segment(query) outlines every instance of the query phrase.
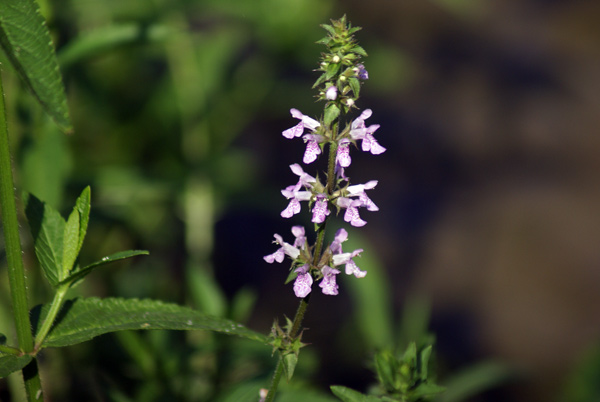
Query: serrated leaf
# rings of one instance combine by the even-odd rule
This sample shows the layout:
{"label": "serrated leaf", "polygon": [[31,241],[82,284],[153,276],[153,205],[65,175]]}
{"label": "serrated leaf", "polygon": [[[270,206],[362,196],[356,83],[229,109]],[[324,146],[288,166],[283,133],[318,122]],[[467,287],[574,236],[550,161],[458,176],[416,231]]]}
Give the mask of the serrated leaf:
{"label": "serrated leaf", "polygon": [[324,114],[324,123],[327,127],[328,126],[339,116],[340,112],[340,110],[336,104],[332,103],[330,105],[326,107]]}
{"label": "serrated leaf", "polygon": [[[53,327],[43,342],[42,347],[59,347],[72,345],[87,341],[97,336],[112,332],[126,330],[149,330],[153,329],[172,330],[208,330],[226,334],[234,335],[264,343],[268,342],[267,337],[230,320],[211,316],[192,309],[188,307],[152,300],[113,298],[100,299],[96,298],[78,298],[66,302],[58,316]],[[47,313],[49,305],[35,307],[32,313],[32,324],[36,331]]]}
{"label": "serrated leaf", "polygon": [[352,389],[342,386],[330,386],[331,391],[340,399],[345,402],[376,402],[382,400],[379,398],[374,396],[370,396],[366,395]]}
{"label": "serrated leaf", "polygon": [[32,356],[28,355],[21,356],[9,355],[0,355],[0,378],[5,378],[10,374],[16,371],[20,370],[28,364],[33,358]]}
{"label": "serrated leaf", "polygon": [[49,31],[35,0],[1,0],[0,5],[0,44],[6,53],[11,63],[23,81],[47,112],[62,130],[67,132],[72,130],[65,93]]}
{"label": "serrated leaf", "polygon": [[79,217],[79,241],[77,247],[77,255],[81,249],[84,240],[86,235],[89,221],[89,217],[91,206],[91,190],[88,185],[82,192],[76,201],[74,209],[78,211]]}
{"label": "serrated leaf", "polygon": [[333,26],[326,24],[321,24],[320,26],[327,31],[333,36],[335,36],[336,32],[335,33],[335,28]]}
{"label": "serrated leaf", "polygon": [[348,79],[348,82],[352,91],[354,95],[354,97],[359,97],[360,91],[360,82],[357,77],[352,77]]}
{"label": "serrated leaf", "polygon": [[366,52],[361,46],[357,45],[356,45],[352,47],[351,52],[358,54],[362,56],[367,57],[368,56]]}
{"label": "serrated leaf", "polygon": [[342,63],[334,63],[332,62],[327,65],[325,76],[325,79],[328,80],[330,79],[338,73],[342,65]]}
{"label": "serrated leaf", "polygon": [[73,266],[78,255],[79,249],[78,250],[80,231],[80,222],[79,213],[75,208],[70,215],[65,225],[64,232],[63,243],[62,269],[59,278],[60,281],[67,277]]}
{"label": "serrated leaf", "polygon": [[45,277],[53,287],[57,286],[61,279],[61,275],[63,256],[63,241],[66,223],[62,216],[54,209],[34,196],[29,194],[26,203],[26,214],[33,238],[35,252]]}
{"label": "serrated leaf", "polygon": [[61,281],[61,283],[65,283],[70,282],[73,284],[78,281],[82,279],[90,273],[96,268],[102,265],[108,264],[113,262],[140,255],[147,255],[150,253],[145,250],[128,250],[115,253],[108,256],[104,257],[100,260],[86,266],[76,271],[71,273],[71,275]]}

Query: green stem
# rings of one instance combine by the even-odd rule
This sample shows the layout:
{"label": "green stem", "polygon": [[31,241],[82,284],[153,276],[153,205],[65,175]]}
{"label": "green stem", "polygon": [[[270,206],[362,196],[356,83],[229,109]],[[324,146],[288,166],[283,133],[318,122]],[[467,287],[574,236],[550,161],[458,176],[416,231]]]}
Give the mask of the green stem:
{"label": "green stem", "polygon": [[[19,234],[19,227],[17,215],[14,186],[12,171],[4,95],[1,76],[0,77],[0,207],[3,224],[5,247],[8,266],[8,273],[15,325],[19,347],[26,353],[33,352],[34,346],[29,317],[25,273],[22,257],[22,251]],[[35,359],[23,370],[25,385],[29,401],[39,400],[42,396],[41,384]]]}
{"label": "green stem", "polygon": [[13,355],[18,356],[22,355],[22,351],[20,349],[13,347],[5,345],[0,345],[0,353],[9,354]]}
{"label": "green stem", "polygon": [[54,322],[59,311],[62,306],[63,302],[69,288],[69,284],[65,284],[58,288],[55,294],[49,310],[47,315],[38,332],[35,339],[35,351],[39,350],[43,341],[44,341]]}

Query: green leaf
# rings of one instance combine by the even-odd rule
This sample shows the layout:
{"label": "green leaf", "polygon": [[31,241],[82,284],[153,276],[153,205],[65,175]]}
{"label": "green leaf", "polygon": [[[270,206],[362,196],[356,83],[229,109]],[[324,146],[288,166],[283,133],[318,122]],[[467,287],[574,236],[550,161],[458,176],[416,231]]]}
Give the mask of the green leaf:
{"label": "green leaf", "polygon": [[360,81],[355,77],[350,77],[348,80],[348,82],[353,93],[355,97],[359,97],[360,91]]}
{"label": "green leaf", "polygon": [[74,211],[77,210],[79,217],[79,240],[77,248],[77,253],[78,255],[81,248],[86,235],[89,221],[89,217],[91,206],[91,190],[88,185],[82,192],[76,201]]}
{"label": "green leaf", "polygon": [[145,250],[129,250],[118,252],[102,258],[102,259],[73,272],[70,276],[61,281],[61,283],[65,283],[69,282],[73,284],[78,281],[79,281],[92,272],[92,270],[99,266],[140,255],[147,255],[150,253]]}
{"label": "green leaf", "polygon": [[331,386],[330,388],[333,393],[340,399],[345,402],[376,402],[381,400],[378,397],[365,395],[359,392],[343,386]]}
{"label": "green leaf", "polygon": [[[54,326],[42,344],[43,347],[59,347],[72,345],[87,341],[97,336],[116,331],[141,329],[146,330],[156,329],[171,330],[208,330],[255,340],[266,344],[268,340],[266,336],[251,330],[242,325],[226,319],[214,317],[186,307],[154,300],[125,299],[121,298],[78,298],[66,302],[58,316]],[[35,307],[32,313],[32,324],[36,331],[47,313],[49,305]]]}
{"label": "green leaf", "polygon": [[391,325],[393,323],[392,304],[390,293],[390,282],[380,262],[376,257],[376,249],[367,238],[361,235],[359,231],[349,231],[349,237],[345,246],[350,250],[361,248],[366,250],[360,257],[354,260],[360,268],[368,272],[366,277],[356,280],[345,275],[342,279],[351,291],[356,313],[357,327],[361,330],[362,340],[366,349],[379,349],[391,344],[393,331]]}
{"label": "green leaf", "polygon": [[72,131],[64,89],[49,31],[35,0],[1,0],[0,5],[0,44],[22,80],[47,112],[62,130],[67,132]]}
{"label": "green leaf", "polygon": [[425,382],[427,383],[422,383],[417,386],[414,390],[410,392],[410,399],[416,401],[422,398],[427,398],[443,392],[445,391],[445,388],[429,382]]}
{"label": "green leaf", "polygon": [[89,185],[82,192],[76,201],[75,205],[66,223],[64,235],[63,254],[63,264],[61,282],[67,277],[72,270],[81,249],[87,230],[89,220],[91,193]]}
{"label": "green leaf", "polygon": [[0,378],[5,378],[10,374],[16,371],[20,370],[28,364],[33,358],[32,356],[28,355],[21,356],[9,355],[0,355]]}
{"label": "green leaf", "polygon": [[336,104],[332,103],[330,105],[326,107],[324,114],[324,121],[325,125],[329,126],[339,115],[340,114],[340,110],[337,106]]}
{"label": "green leaf", "polygon": [[45,277],[53,287],[56,287],[63,278],[61,277],[63,262],[63,240],[66,224],[62,216],[54,209],[34,196],[29,194],[26,201],[26,213],[30,228],[33,236],[35,252]]}
{"label": "green leaf", "polygon": [[334,63],[332,62],[328,64],[326,71],[326,80],[330,79],[338,73],[342,65],[342,63]]}
{"label": "green leaf", "polygon": [[167,37],[169,32],[167,27],[162,25],[150,25],[142,23],[125,23],[111,25],[93,30],[78,37],[71,41],[58,52],[58,60],[62,68],[67,68],[73,64],[86,58],[100,55],[126,45],[157,41],[161,40]]}
{"label": "green leaf", "polygon": [[505,382],[513,376],[514,372],[504,365],[496,362],[482,362],[468,368],[456,374],[449,380],[445,381],[446,392],[436,399],[437,402],[456,402],[465,400],[483,391],[491,388]]}
{"label": "green leaf", "polygon": [[295,368],[298,362],[298,356],[294,353],[288,353],[283,356],[283,365],[287,380],[289,381],[292,379]]}
{"label": "green leaf", "polygon": [[78,211],[74,208],[67,221],[64,230],[63,255],[62,258],[62,270],[59,276],[61,280],[66,277],[67,277],[73,266],[78,255],[79,235],[80,220]]}

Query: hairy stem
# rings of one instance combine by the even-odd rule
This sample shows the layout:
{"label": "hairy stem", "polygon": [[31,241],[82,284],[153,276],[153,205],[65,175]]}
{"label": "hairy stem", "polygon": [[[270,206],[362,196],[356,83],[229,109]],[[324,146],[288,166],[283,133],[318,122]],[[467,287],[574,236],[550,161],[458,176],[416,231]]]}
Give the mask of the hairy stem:
{"label": "hairy stem", "polygon": [[[22,251],[19,234],[19,226],[17,216],[13,176],[12,171],[4,95],[1,76],[0,77],[0,207],[3,225],[6,256],[8,264],[8,274],[15,325],[19,346],[26,354],[34,351],[34,345],[29,318],[27,294],[25,279],[25,272],[22,257]],[[25,385],[29,401],[37,401],[42,397],[41,384],[37,368],[37,363],[34,358],[23,370]]]}

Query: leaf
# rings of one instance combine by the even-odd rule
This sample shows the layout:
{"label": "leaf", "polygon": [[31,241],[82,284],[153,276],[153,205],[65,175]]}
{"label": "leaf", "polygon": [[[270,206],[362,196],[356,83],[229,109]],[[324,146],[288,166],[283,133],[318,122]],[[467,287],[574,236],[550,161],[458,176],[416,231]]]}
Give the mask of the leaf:
{"label": "leaf", "polygon": [[3,378],[16,371],[20,370],[28,364],[33,358],[32,356],[28,355],[21,356],[9,355],[0,355],[0,378]]}
{"label": "leaf", "polygon": [[42,15],[35,0],[1,0],[0,5],[0,44],[5,51],[11,63],[23,81],[51,117],[63,131],[68,132],[72,130],[65,93],[49,31]]}
{"label": "leaf", "polygon": [[283,356],[283,363],[284,371],[286,375],[288,382],[292,379],[295,369],[296,366],[298,362],[298,355],[294,353],[288,353]]}
{"label": "leaf", "polygon": [[360,81],[355,77],[350,77],[348,80],[348,82],[352,91],[354,95],[354,97],[359,97],[360,91]]}
{"label": "leaf", "polygon": [[330,105],[326,107],[324,114],[324,121],[325,125],[329,126],[339,115],[340,113],[340,109],[333,103],[330,104]]}
{"label": "leaf", "polygon": [[359,392],[349,388],[342,386],[331,386],[330,388],[333,393],[340,399],[345,402],[373,402],[380,401],[380,398],[374,397],[376,396],[371,396],[365,395]]}
{"label": "leaf", "polygon": [[76,201],[74,211],[77,210],[79,217],[79,240],[77,248],[77,255],[81,249],[87,230],[89,221],[89,217],[91,206],[91,190],[88,185],[82,192]]}
{"label": "leaf", "polygon": [[376,256],[376,247],[357,231],[349,232],[349,237],[344,249],[351,250],[361,248],[365,249],[360,258],[355,260],[362,270],[367,270],[367,276],[361,279],[350,278],[345,275],[343,279],[352,293],[352,298],[356,311],[355,318],[361,331],[362,339],[365,348],[370,349],[382,348],[392,343],[392,325],[393,321],[392,304],[390,293],[390,282],[380,262]]}
{"label": "leaf", "polygon": [[32,195],[28,195],[26,202],[26,214],[33,237],[35,253],[42,268],[44,275],[53,287],[56,287],[62,279],[61,275],[63,256],[63,240],[65,229],[65,222],[62,216],[55,210],[47,204]]}
{"label": "leaf", "polygon": [[[42,344],[43,347],[59,347],[72,345],[86,341],[100,335],[116,331],[141,329],[148,330],[154,329],[173,330],[208,330],[242,337],[267,344],[267,337],[251,330],[242,325],[226,319],[211,316],[192,309],[188,307],[152,300],[113,298],[100,299],[96,298],[78,298],[67,301],[58,316],[54,326]],[[32,324],[36,332],[40,324],[47,313],[49,305],[35,307],[32,313]]]}
{"label": "leaf", "polygon": [[162,25],[150,25],[142,23],[124,23],[122,24],[115,24],[105,27],[99,28],[79,36],[60,49],[57,56],[60,64],[63,69],[68,67],[86,58],[100,55],[111,51],[123,46],[138,43],[142,43],[162,40],[167,37],[169,32],[167,27]]}
{"label": "leaf", "polygon": [[75,208],[70,215],[67,221],[64,229],[63,244],[62,269],[59,276],[61,280],[66,277],[67,277],[73,266],[78,255],[79,236],[80,232],[79,230],[80,220],[78,211]]}
{"label": "leaf", "polygon": [[504,365],[496,362],[482,362],[468,368],[456,374],[449,380],[445,381],[445,392],[440,397],[436,398],[436,402],[455,402],[465,400],[483,391],[491,388],[505,382],[514,375],[514,372]]}
{"label": "leaf", "polygon": [[115,253],[108,256],[104,257],[100,260],[86,266],[74,272],[68,277],[61,281],[61,283],[65,283],[69,282],[74,283],[82,279],[90,273],[99,266],[139,255],[147,255],[150,253],[145,250],[128,250]]}

